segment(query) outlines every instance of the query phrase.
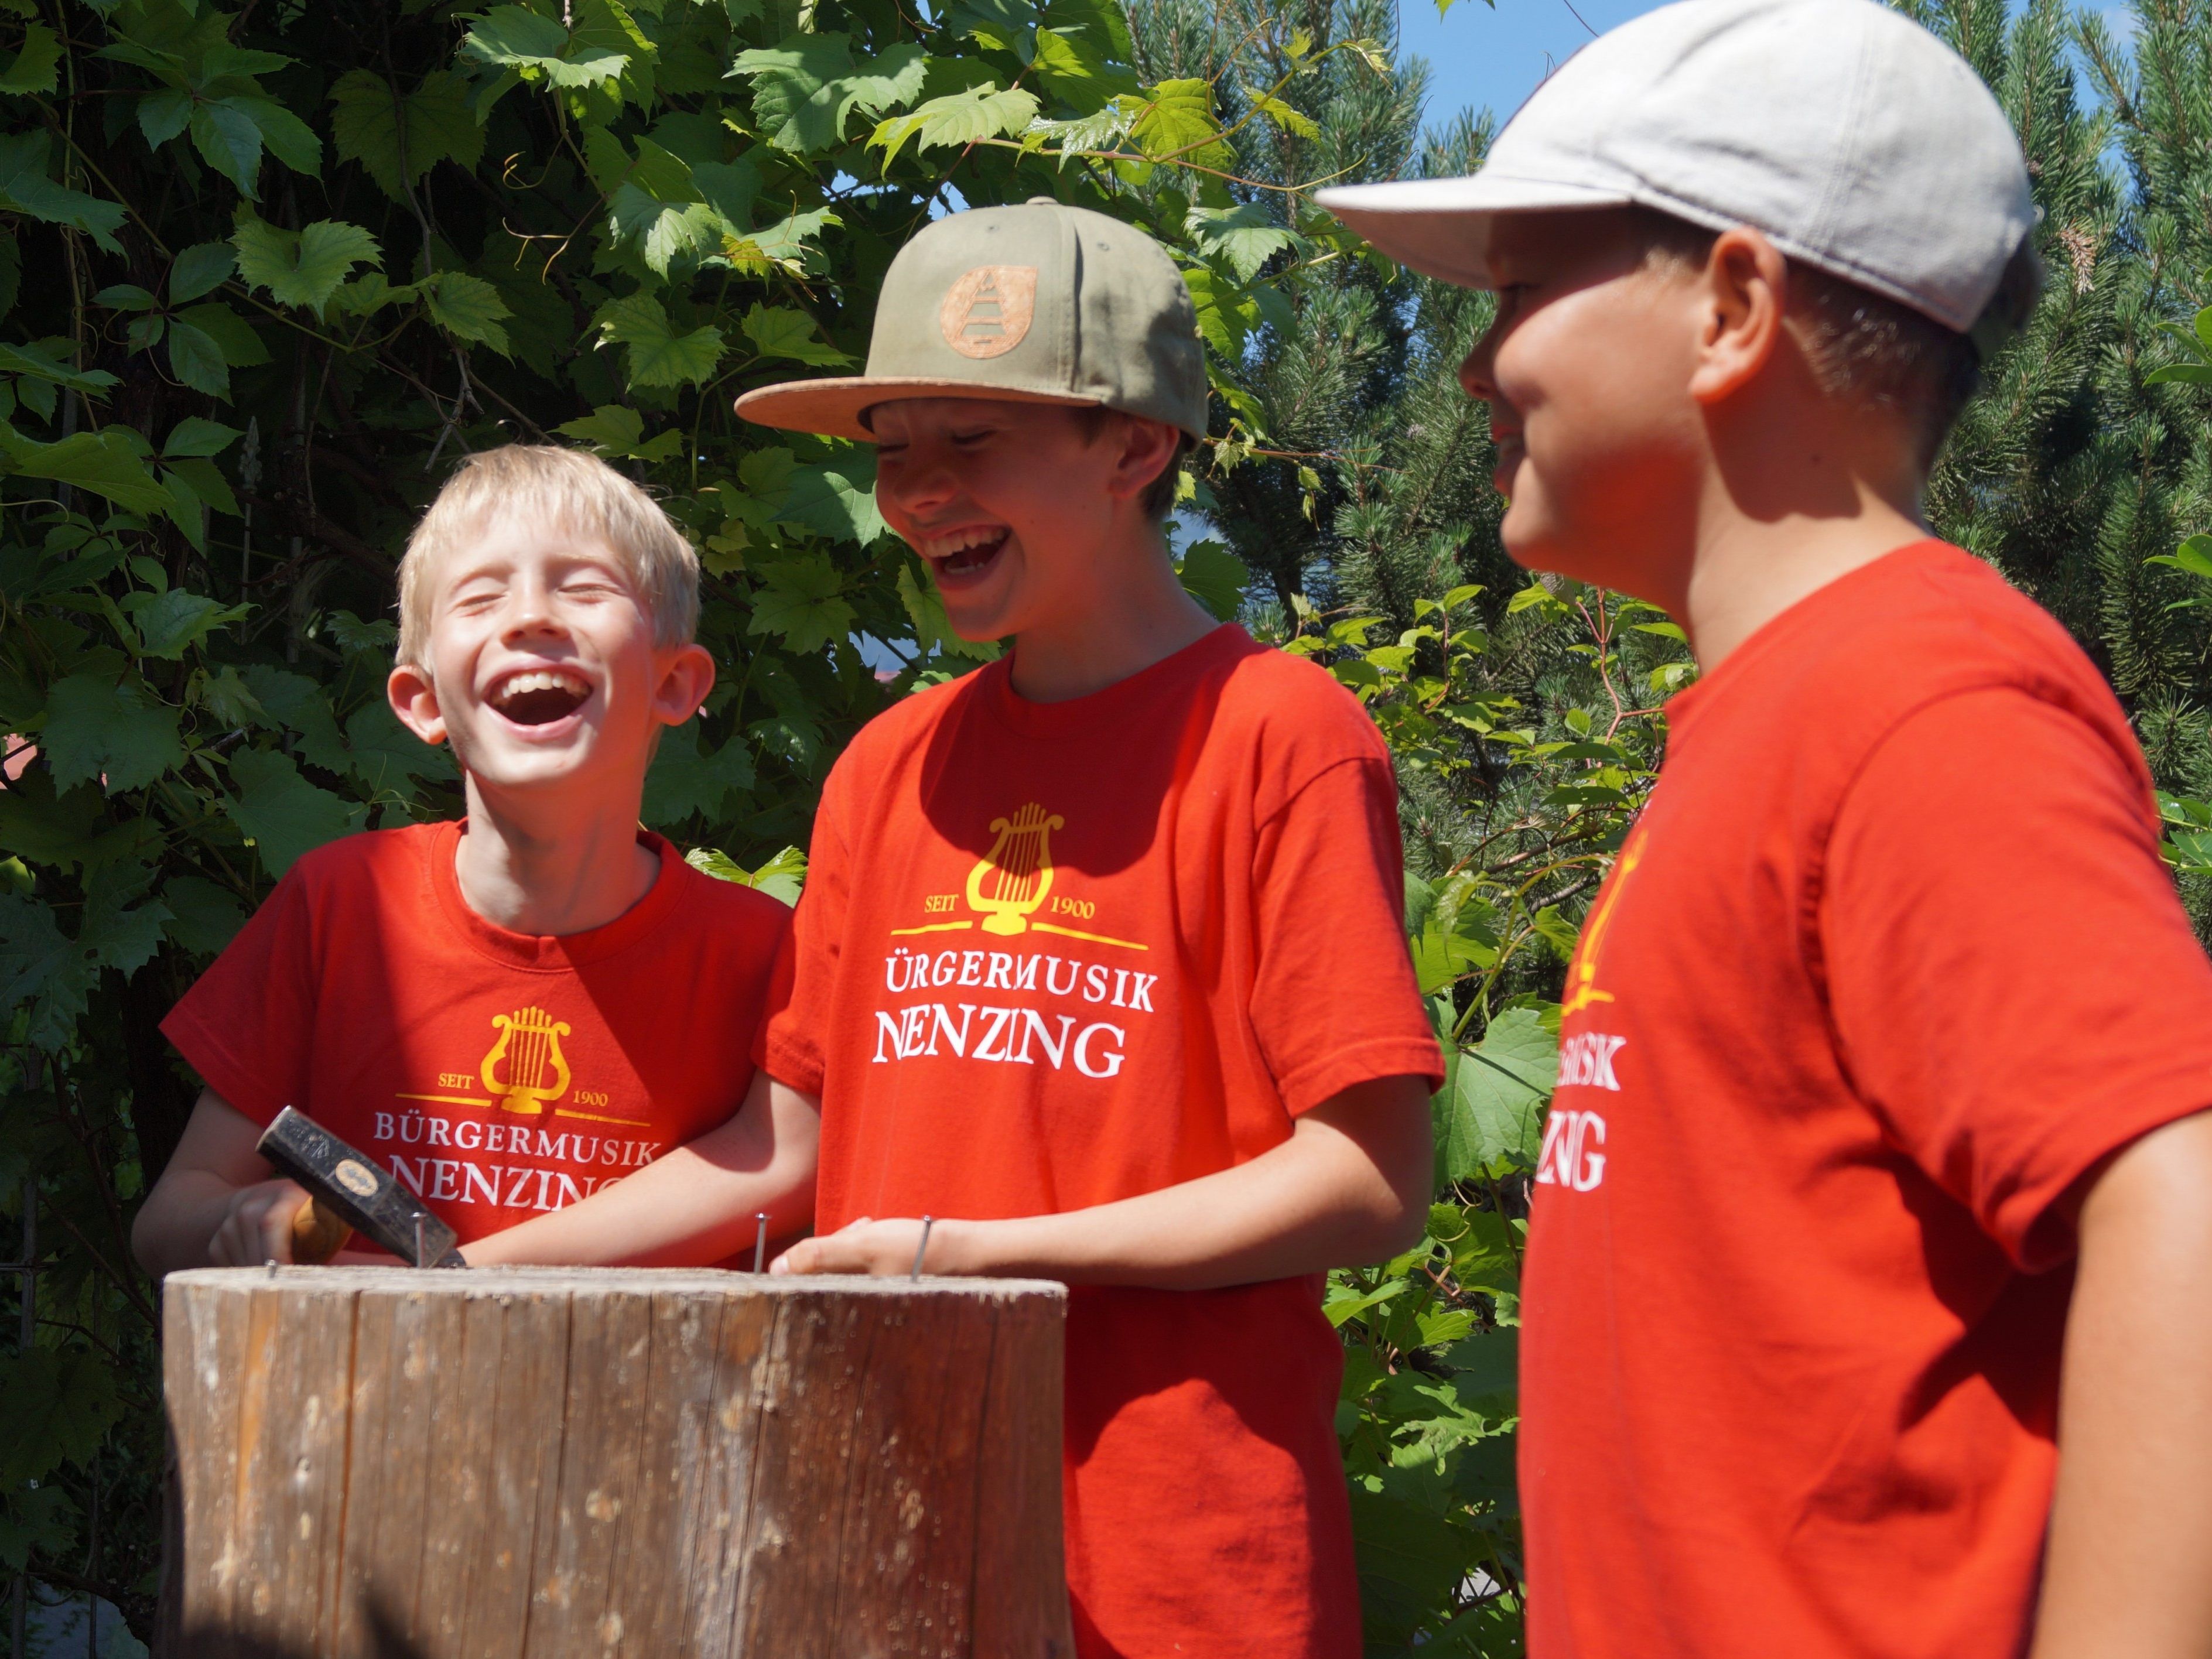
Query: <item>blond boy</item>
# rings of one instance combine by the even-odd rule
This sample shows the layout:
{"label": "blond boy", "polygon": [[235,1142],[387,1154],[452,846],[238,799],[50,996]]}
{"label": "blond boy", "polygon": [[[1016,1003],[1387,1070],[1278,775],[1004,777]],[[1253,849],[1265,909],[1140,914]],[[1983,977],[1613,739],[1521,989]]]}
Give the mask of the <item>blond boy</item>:
{"label": "blond boy", "polygon": [[[772,898],[702,876],[637,823],[646,769],[659,730],[691,717],[714,683],[713,660],[696,642],[696,560],[684,538],[636,485],[587,454],[514,446],[470,458],[437,498],[414,533],[399,571],[401,637],[387,691],[395,714],[425,743],[451,743],[465,781],[466,817],[349,836],[304,856],[163,1025],[205,1085],[177,1152],[140,1212],[133,1248],[149,1270],[290,1260],[290,1224],[306,1197],[254,1152],[262,1127],[289,1104],[369,1153],[453,1225],[469,1261],[622,1258],[620,1243],[568,1225],[567,1206],[676,1151],[686,1157],[734,1113],[751,1082],[750,1046],[787,913]],[[790,1148],[807,1169],[811,1143]]]}

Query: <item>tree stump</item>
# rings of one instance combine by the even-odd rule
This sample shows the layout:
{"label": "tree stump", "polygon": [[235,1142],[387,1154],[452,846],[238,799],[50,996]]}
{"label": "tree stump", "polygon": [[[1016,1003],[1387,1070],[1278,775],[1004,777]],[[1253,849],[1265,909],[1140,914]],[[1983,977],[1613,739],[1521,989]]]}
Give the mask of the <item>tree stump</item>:
{"label": "tree stump", "polygon": [[1064,1289],[1044,1282],[776,1278],[696,1270],[319,1268],[179,1272],[164,1286],[165,1390],[173,1450],[161,1650],[225,1659],[477,1659],[703,1656],[765,1659],[1070,1659],[1060,1486]]}

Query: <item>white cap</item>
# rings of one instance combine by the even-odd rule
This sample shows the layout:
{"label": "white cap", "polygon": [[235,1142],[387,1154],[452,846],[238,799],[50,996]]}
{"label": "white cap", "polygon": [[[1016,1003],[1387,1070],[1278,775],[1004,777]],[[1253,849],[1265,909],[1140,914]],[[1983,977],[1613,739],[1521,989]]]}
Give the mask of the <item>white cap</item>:
{"label": "white cap", "polygon": [[2004,113],[1973,69],[1927,30],[1875,0],[1680,0],[1632,20],[1584,46],[1535,91],[1493,143],[1474,175],[1323,189],[1316,199],[1381,250],[1419,273],[1464,286],[1485,287],[1488,216],[1498,211],[1639,204],[1717,230],[1746,224],[1764,232],[1783,252],[1914,308],[1960,333],[1970,332],[1996,291],[2004,269],[2036,220],[2024,158]]}

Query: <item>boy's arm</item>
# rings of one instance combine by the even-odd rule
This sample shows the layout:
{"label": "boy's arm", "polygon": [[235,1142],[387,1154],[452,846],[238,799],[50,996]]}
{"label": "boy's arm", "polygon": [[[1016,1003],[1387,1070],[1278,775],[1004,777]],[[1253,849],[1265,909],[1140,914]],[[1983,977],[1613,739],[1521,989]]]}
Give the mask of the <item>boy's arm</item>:
{"label": "boy's arm", "polygon": [[[1068,1282],[1200,1290],[1289,1277],[1388,1258],[1414,1244],[1425,1223],[1433,1160],[1428,1082],[1419,1077],[1390,1077],[1351,1086],[1296,1119],[1290,1139],[1243,1164],[1136,1197],[1058,1214],[1000,1220],[934,1219],[924,1269],[932,1273],[1041,1277]],[[922,1232],[918,1218],[859,1221],[833,1235],[801,1241],[776,1261],[775,1272],[902,1274],[911,1271]]]}
{"label": "boy's arm", "polygon": [[210,1089],[203,1090],[172,1158],[143,1202],[131,1231],[132,1252],[141,1266],[156,1278],[176,1270],[210,1266],[260,1266],[264,1261],[291,1261],[291,1222],[308,1195],[289,1179],[272,1178],[272,1166],[255,1150],[263,1128]]}
{"label": "boy's arm", "polygon": [[702,1265],[740,1254],[755,1242],[757,1213],[769,1214],[770,1237],[787,1237],[811,1222],[819,1103],[757,1072],[746,1098],[732,1118],[583,1200],[462,1247],[469,1266],[521,1263],[591,1266]]}
{"label": "boy's arm", "polygon": [[2206,1317],[2205,1287],[2212,1269],[2212,1111],[2150,1132],[2117,1155],[2089,1188],[2079,1214],[2079,1265],[2066,1334],[2058,1435],[2060,1457],[2033,1659],[2203,1659],[2212,1649],[2212,1321]]}

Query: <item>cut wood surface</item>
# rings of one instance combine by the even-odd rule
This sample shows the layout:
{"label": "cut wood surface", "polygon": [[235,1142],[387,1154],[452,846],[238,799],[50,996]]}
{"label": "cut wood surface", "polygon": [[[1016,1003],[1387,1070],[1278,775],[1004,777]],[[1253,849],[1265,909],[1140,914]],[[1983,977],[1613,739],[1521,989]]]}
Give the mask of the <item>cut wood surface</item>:
{"label": "cut wood surface", "polygon": [[505,1659],[630,1656],[641,1659],[1067,1659],[1073,1653],[1062,1564],[1060,1480],[1064,1289],[1038,1281],[779,1278],[689,1270],[294,1268],[198,1270],[171,1274],[164,1287],[165,1387],[173,1455],[161,1651],[230,1659]]}

